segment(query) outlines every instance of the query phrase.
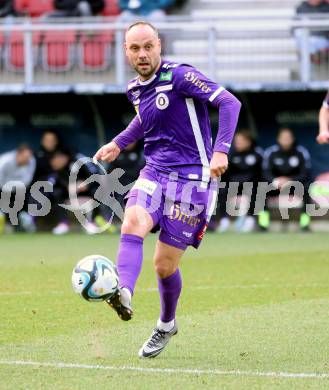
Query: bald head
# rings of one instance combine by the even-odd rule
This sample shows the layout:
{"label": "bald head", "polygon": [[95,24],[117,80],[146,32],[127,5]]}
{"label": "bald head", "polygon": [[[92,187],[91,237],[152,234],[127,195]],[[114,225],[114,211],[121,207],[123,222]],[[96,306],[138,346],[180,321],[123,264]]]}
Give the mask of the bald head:
{"label": "bald head", "polygon": [[127,34],[133,31],[137,28],[137,30],[142,29],[144,28],[146,31],[149,30],[154,33],[156,38],[158,39],[159,37],[158,31],[154,25],[148,22],[144,21],[139,21],[132,24],[127,28],[126,33],[126,41],[127,39]]}
{"label": "bald head", "polygon": [[156,28],[151,24],[147,22],[136,22],[127,29],[125,37],[125,48],[127,57],[131,66],[139,75],[142,80],[146,80],[151,77],[159,68],[161,61],[161,43]]}

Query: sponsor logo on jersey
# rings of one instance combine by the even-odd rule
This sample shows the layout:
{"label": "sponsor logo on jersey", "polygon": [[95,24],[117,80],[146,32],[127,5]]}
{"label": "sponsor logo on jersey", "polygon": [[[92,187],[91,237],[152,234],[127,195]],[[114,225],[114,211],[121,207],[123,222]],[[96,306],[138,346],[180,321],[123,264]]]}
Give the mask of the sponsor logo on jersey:
{"label": "sponsor logo on jersey", "polygon": [[192,232],[188,232],[184,231],[181,233],[188,238],[190,238],[192,236]]}
{"label": "sponsor logo on jersey", "polygon": [[204,82],[202,82],[194,72],[188,72],[184,75],[184,79],[189,82],[190,82],[200,89],[204,92],[207,93],[211,92],[211,88]]}
{"label": "sponsor logo on jersey", "polygon": [[172,71],[167,71],[169,72],[161,72],[160,75],[159,81],[171,81],[172,79]]}
{"label": "sponsor logo on jersey", "polygon": [[135,183],[132,189],[137,190],[141,190],[145,192],[149,195],[153,195],[157,187],[157,184],[147,179],[143,178],[139,178]]}
{"label": "sponsor logo on jersey", "polygon": [[292,167],[296,167],[299,165],[299,161],[300,162],[298,157],[296,156],[291,156],[288,161],[289,165]]}
{"label": "sponsor logo on jersey", "polygon": [[248,154],[250,155],[247,155],[245,160],[247,165],[251,166],[256,164],[256,156],[252,154]]}
{"label": "sponsor logo on jersey", "polygon": [[156,105],[159,110],[165,110],[169,105],[169,99],[167,95],[163,93],[161,93],[157,95],[156,100]]}
{"label": "sponsor logo on jersey", "polygon": [[183,212],[181,209],[179,204],[176,204],[172,206],[170,214],[168,218],[173,221],[179,221],[184,224],[186,224],[192,227],[196,227],[201,221],[201,219],[197,217],[188,215],[188,214]]}

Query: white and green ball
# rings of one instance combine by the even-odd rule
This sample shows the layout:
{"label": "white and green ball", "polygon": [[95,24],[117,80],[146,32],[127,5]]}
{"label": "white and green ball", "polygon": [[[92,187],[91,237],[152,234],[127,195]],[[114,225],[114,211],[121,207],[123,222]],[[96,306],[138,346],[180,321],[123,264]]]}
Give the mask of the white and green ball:
{"label": "white and green ball", "polygon": [[106,257],[99,255],[90,255],[79,261],[73,270],[72,277],[72,285],[75,292],[88,301],[102,301],[111,297],[118,289],[118,274],[115,265]]}

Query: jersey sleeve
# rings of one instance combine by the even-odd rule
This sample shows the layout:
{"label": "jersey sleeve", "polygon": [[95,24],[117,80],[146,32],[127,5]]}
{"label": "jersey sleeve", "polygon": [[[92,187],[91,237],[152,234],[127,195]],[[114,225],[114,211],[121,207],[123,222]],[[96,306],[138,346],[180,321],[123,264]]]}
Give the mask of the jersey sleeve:
{"label": "jersey sleeve", "polygon": [[193,98],[205,104],[209,104],[218,109],[219,115],[219,123],[217,136],[213,146],[213,152],[219,152],[228,153],[230,149],[236,128],[240,111],[241,105],[240,101],[223,87],[208,78],[203,73],[190,66],[184,65],[177,68],[174,81],[176,89],[187,98]]}
{"label": "jersey sleeve", "polygon": [[205,103],[213,102],[218,95],[225,90],[224,88],[211,80],[201,72],[195,68],[191,66],[187,65],[181,65],[175,69],[174,84],[176,88],[180,93],[186,97],[190,97],[195,98]]}
{"label": "jersey sleeve", "polygon": [[124,130],[113,139],[113,140],[118,146],[121,150],[125,149],[128,145],[141,139],[144,135],[144,131],[140,123],[140,121],[137,115],[136,115],[130,123],[125,130]]}

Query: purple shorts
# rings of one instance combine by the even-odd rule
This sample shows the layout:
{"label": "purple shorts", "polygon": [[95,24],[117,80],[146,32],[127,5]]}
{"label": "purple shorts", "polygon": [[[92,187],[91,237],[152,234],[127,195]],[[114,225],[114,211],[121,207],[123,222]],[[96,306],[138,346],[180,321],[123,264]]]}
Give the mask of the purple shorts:
{"label": "purple shorts", "polygon": [[217,197],[217,182],[204,183],[179,179],[174,173],[169,175],[159,171],[151,166],[147,165],[140,173],[139,177],[130,191],[127,196],[128,199],[126,208],[136,205],[141,206],[146,209],[151,216],[154,224],[153,231],[160,229],[159,241],[184,250],[190,245],[197,248],[200,244],[206,230],[210,218],[215,208]]}

